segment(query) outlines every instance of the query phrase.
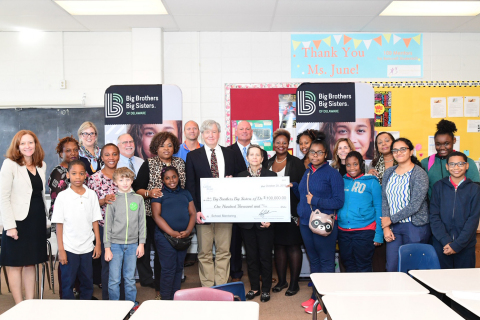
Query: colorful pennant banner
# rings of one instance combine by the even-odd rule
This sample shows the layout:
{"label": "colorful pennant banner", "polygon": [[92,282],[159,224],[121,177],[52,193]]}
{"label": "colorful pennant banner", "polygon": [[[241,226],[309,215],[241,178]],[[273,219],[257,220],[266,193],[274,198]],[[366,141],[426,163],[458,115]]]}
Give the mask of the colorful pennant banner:
{"label": "colorful pennant banner", "polygon": [[422,34],[399,34],[386,33],[382,34],[291,34],[291,40],[292,44],[291,69],[292,78],[324,78],[328,79],[337,78],[400,78],[405,77],[414,78],[423,76],[423,51]]}

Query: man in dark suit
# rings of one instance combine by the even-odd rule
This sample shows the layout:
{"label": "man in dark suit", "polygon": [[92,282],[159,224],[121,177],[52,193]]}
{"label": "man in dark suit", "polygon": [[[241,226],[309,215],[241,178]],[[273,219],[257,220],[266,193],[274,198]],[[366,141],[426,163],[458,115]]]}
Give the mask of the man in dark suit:
{"label": "man in dark suit", "polygon": [[[242,121],[238,123],[236,131],[237,142],[228,147],[230,149],[234,151],[239,172],[247,171],[248,163],[246,157],[248,148],[250,147],[253,131],[249,122],[247,121]],[[230,250],[231,254],[230,267],[230,275],[232,279],[232,282],[240,281],[243,275],[242,266],[242,239],[240,230],[236,224],[233,224],[232,229],[232,236]],[[263,168],[267,169],[268,163],[268,156],[266,151],[262,149],[263,160],[262,165]]]}
{"label": "man in dark suit", "polygon": [[[192,151],[187,154],[186,169],[186,188],[191,193],[197,212],[197,227],[199,274],[202,286],[208,287],[227,283],[230,270],[230,247],[232,228],[232,223],[217,223],[205,224],[205,218],[201,211],[201,199],[200,178],[223,178],[238,175],[238,167],[236,163],[235,155],[233,151],[218,145],[218,140],[220,136],[220,125],[216,122],[212,120],[207,120],[202,123],[200,130],[203,139],[205,143],[204,147]],[[213,246],[214,242],[216,251],[215,264],[213,260]]]}

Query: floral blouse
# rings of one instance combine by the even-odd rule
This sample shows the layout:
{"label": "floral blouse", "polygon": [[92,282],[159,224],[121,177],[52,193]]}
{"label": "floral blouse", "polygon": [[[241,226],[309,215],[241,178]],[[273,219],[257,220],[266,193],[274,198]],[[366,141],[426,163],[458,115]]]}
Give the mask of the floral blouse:
{"label": "floral blouse", "polygon": [[[102,171],[100,170],[88,178],[87,187],[95,191],[97,195],[99,200],[104,199],[107,195],[112,194],[116,194],[118,191],[118,186],[114,183],[113,179],[111,179],[104,175]],[[105,218],[105,212],[107,205],[106,203],[105,205],[101,206],[102,218],[104,219],[101,221],[99,221],[99,225],[103,227]]]}

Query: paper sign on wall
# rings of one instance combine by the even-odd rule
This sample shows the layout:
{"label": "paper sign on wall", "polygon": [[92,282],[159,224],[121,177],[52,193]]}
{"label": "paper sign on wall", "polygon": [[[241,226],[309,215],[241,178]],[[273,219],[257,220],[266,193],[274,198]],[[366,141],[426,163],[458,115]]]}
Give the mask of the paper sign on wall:
{"label": "paper sign on wall", "polygon": [[431,118],[445,118],[446,116],[446,109],[447,111],[446,104],[446,98],[442,97],[432,97],[431,100]]}
{"label": "paper sign on wall", "polygon": [[480,107],[479,109],[480,104],[479,103],[480,99],[479,97],[475,97],[469,96],[470,97],[465,97],[464,104],[464,109],[465,117],[478,117],[480,116],[479,111]]}
{"label": "paper sign on wall", "polygon": [[448,97],[448,117],[463,117],[463,108],[464,110],[463,101],[463,97],[459,96],[455,97]]}

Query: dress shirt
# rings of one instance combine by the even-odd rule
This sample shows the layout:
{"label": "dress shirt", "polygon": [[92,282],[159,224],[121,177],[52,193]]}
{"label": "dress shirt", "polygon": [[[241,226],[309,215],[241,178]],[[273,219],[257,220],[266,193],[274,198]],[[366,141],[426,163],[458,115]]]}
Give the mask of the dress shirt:
{"label": "dress shirt", "polygon": [[[135,176],[137,176],[140,168],[144,161],[144,160],[138,157],[134,156],[132,156],[132,161],[135,171]],[[129,158],[126,157],[120,154],[120,158],[118,162],[117,167],[118,168],[126,167],[130,169],[129,162]]]}
{"label": "dress shirt", "polygon": [[[218,171],[219,173],[219,178],[224,178],[225,176],[225,163],[223,153],[221,147],[217,144],[215,148],[214,148],[217,160]],[[204,146],[208,160],[209,165],[211,166],[211,155],[212,153],[211,148],[206,145],[204,145]]]}

